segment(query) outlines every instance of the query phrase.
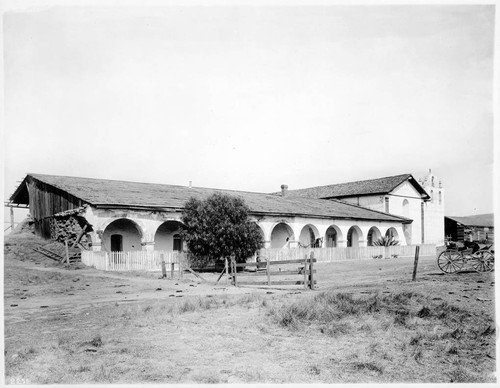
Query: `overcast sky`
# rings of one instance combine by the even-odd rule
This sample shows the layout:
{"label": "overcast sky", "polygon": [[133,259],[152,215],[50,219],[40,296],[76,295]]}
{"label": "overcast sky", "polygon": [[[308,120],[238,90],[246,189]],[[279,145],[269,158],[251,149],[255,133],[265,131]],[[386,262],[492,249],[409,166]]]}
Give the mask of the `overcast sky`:
{"label": "overcast sky", "polygon": [[487,5],[375,6],[261,6],[125,7],[63,6],[10,11],[3,14],[4,116],[4,196],[9,196],[27,172],[186,185],[191,180],[195,186],[266,192],[278,191],[283,182],[292,189],[409,173],[419,178],[431,168],[445,188],[446,215],[467,215],[493,212],[493,110],[494,6]]}

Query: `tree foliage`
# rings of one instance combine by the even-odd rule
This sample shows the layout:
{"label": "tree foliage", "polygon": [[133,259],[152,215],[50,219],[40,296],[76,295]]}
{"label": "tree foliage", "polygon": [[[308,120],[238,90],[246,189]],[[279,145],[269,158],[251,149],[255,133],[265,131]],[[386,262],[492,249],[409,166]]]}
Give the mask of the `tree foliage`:
{"label": "tree foliage", "polygon": [[216,193],[204,200],[193,198],[189,199],[185,205],[181,219],[184,224],[182,234],[190,252],[197,257],[215,261],[234,254],[238,262],[243,262],[263,246],[263,239],[258,226],[249,219],[249,209],[242,198]]}

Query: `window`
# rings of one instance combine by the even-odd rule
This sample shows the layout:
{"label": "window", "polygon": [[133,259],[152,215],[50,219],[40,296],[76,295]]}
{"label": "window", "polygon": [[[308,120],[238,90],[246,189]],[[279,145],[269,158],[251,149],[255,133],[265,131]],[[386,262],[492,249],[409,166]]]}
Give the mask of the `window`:
{"label": "window", "polygon": [[182,251],[182,240],[180,234],[175,234],[173,237],[173,250],[176,251]]}
{"label": "window", "polygon": [[439,204],[442,204],[442,192],[440,191],[438,192],[439,198]]}

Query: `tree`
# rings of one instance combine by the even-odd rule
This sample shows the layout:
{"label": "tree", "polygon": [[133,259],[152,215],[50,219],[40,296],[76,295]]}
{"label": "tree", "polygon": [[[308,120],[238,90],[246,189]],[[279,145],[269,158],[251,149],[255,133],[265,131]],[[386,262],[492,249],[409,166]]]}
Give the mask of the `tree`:
{"label": "tree", "polygon": [[185,205],[181,219],[183,223],[182,236],[187,243],[189,251],[196,257],[216,261],[234,254],[238,262],[243,262],[263,246],[263,239],[258,226],[249,219],[249,209],[243,199],[220,193],[216,193],[202,201],[195,198],[190,198]]}

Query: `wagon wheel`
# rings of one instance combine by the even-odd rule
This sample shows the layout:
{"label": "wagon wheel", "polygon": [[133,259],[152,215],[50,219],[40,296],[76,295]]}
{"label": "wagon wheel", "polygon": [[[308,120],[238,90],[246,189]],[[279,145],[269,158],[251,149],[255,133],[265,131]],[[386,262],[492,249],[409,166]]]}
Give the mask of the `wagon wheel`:
{"label": "wagon wheel", "polygon": [[478,272],[488,272],[493,271],[494,267],[494,255],[490,252],[486,250],[480,250],[473,255],[473,259],[471,260],[471,264],[474,270]]}
{"label": "wagon wheel", "polygon": [[438,268],[443,272],[448,274],[455,273],[460,270],[463,266],[463,260],[460,254],[454,251],[444,251],[438,256],[437,263]]}

